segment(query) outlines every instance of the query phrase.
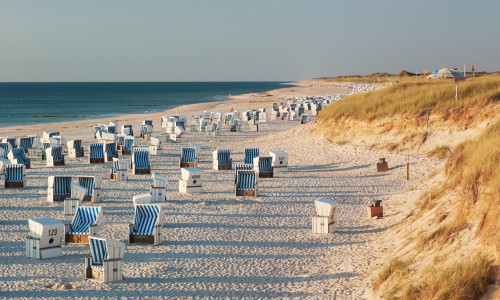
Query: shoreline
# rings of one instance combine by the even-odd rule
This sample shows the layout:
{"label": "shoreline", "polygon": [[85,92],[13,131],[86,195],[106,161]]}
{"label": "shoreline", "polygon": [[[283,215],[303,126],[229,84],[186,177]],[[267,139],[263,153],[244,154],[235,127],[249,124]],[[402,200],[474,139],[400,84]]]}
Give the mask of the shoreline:
{"label": "shoreline", "polygon": [[[135,113],[123,114],[112,117],[97,117],[88,119],[69,121],[42,123],[37,124],[17,125],[0,127],[1,136],[13,136],[17,137],[32,134],[36,130],[40,130],[40,136],[44,130],[53,129],[57,131],[63,132],[69,128],[80,129],[93,128],[94,125],[101,123],[107,123],[110,121],[116,121],[119,123],[137,123],[145,119],[150,119],[158,121],[161,116],[187,112],[193,110],[197,110],[201,111],[208,110],[212,110],[216,107],[220,107],[225,105],[240,105],[245,102],[250,101],[254,98],[269,100],[267,95],[275,95],[274,102],[278,102],[278,98],[286,98],[286,93],[291,93],[296,91],[295,89],[301,89],[305,87],[314,85],[314,83],[321,83],[314,80],[301,81],[286,83],[286,85],[292,85],[283,88],[271,90],[265,92],[241,94],[238,95],[226,96],[226,100],[209,102],[202,102],[190,104],[181,104],[172,108],[155,112],[141,113]],[[323,83],[324,86],[335,87],[331,90],[332,92],[338,87],[330,83]],[[230,108],[225,111],[219,111],[223,113],[229,112]],[[339,88],[344,90],[351,90],[349,88]]]}

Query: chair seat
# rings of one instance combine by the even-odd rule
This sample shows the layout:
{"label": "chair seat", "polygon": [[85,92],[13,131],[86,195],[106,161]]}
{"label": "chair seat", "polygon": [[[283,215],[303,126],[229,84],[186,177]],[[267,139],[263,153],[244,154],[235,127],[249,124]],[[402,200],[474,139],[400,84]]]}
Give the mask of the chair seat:
{"label": "chair seat", "polygon": [[132,232],[132,235],[153,235],[153,234],[152,232],[138,231],[136,232]]}
{"label": "chair seat", "polygon": [[91,265],[91,268],[94,269],[103,271],[104,269],[102,265]]}
{"label": "chair seat", "polygon": [[68,234],[74,234],[83,235],[87,235],[89,234],[88,230],[87,232],[81,231],[73,231],[65,233]]}

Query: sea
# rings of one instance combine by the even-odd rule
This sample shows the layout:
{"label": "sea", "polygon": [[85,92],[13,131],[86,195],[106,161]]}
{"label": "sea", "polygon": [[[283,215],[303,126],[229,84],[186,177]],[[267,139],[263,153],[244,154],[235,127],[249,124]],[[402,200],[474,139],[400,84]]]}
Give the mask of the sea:
{"label": "sea", "polygon": [[111,117],[124,114],[156,112],[174,108],[181,105],[226,100],[229,95],[263,92],[284,87],[285,82],[21,82],[1,82],[0,87],[0,127],[58,122],[89,119]]}

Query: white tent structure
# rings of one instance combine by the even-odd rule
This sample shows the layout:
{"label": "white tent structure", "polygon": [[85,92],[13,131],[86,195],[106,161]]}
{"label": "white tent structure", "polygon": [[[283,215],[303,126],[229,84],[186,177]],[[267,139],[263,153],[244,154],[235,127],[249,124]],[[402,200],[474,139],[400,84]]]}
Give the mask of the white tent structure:
{"label": "white tent structure", "polygon": [[455,78],[464,79],[464,74],[456,70],[448,68],[443,68],[436,72],[435,70],[434,73],[426,77],[431,78]]}

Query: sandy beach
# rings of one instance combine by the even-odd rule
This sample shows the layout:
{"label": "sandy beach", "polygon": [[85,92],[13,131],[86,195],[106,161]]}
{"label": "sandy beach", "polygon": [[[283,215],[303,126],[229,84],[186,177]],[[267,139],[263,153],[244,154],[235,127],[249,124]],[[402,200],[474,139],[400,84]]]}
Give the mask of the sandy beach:
{"label": "sandy beach", "polygon": [[[151,156],[152,173],[166,175],[169,180],[166,202],[161,203],[166,217],[161,246],[128,244],[128,227],[134,215],[132,196],[148,192],[153,179],[148,175],[130,175],[127,182],[116,182],[108,179],[111,163],[88,165],[88,157],[67,160],[64,167],[47,167],[44,161],[32,160],[32,169],[27,170],[27,188],[0,190],[0,205],[4,213],[0,222],[0,298],[152,298],[200,299],[223,298],[259,299],[265,298],[295,299],[370,299],[370,271],[381,263],[384,253],[380,239],[384,231],[407,216],[411,208],[409,199],[416,193],[409,190],[443,163],[439,160],[410,155],[411,179],[405,179],[407,155],[374,150],[350,145],[338,145],[309,132],[315,127],[315,122],[303,125],[298,121],[268,121],[259,125],[259,132],[251,131],[245,122],[242,132],[230,132],[226,125],[218,137],[208,137],[202,132],[184,133],[178,142],[165,144],[163,155]],[[69,217],[63,215],[63,203],[46,202],[48,175],[92,175],[101,178],[105,224],[98,236],[125,242],[124,272],[125,280],[107,284],[86,280],[84,274],[84,256],[89,253],[89,246],[67,245],[63,246],[63,256],[46,260],[25,258],[25,238],[28,233],[28,219],[46,217],[70,221]],[[190,105],[163,112],[120,116],[115,118],[0,128],[2,136],[23,136],[42,133],[46,128],[60,131],[66,140],[81,138],[86,149],[93,140],[93,125],[110,121],[133,124],[137,136],[141,120],[150,119],[154,121],[155,136],[165,136],[165,129],[160,126],[160,115],[187,114],[189,121],[194,113],[206,111],[229,112],[232,108],[239,111],[264,107],[268,108],[279,99],[296,96],[321,96],[344,93],[350,90],[331,83],[304,81],[292,86],[265,93],[233,96],[228,101]],[[258,147],[262,156],[273,150],[283,150],[289,154],[290,172],[259,180],[259,197],[234,197],[234,171],[216,171],[212,169],[212,150],[231,149],[233,162],[242,162],[246,147]],[[193,141],[201,146],[200,167],[205,173],[204,194],[180,194],[178,190],[180,149]],[[325,235],[311,234],[311,216],[315,214],[314,200],[318,198],[333,199],[339,203],[337,233]],[[376,220],[367,219],[365,206],[375,199],[383,200],[385,218]],[[377,173],[376,166],[379,157],[386,157],[390,167],[389,172]],[[45,287],[58,282],[73,284],[76,288],[69,290],[53,290]]]}

